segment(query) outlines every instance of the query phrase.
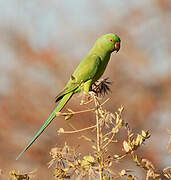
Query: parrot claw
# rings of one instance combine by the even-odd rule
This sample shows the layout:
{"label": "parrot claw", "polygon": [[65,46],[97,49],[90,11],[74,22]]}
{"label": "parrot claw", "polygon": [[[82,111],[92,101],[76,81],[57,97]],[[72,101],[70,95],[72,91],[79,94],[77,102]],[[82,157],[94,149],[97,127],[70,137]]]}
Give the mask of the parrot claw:
{"label": "parrot claw", "polygon": [[92,98],[97,95],[96,94],[94,91],[90,91],[88,92],[89,98]]}
{"label": "parrot claw", "polygon": [[88,94],[84,94],[83,92],[82,98],[80,104],[80,105],[84,105],[89,103],[92,102],[93,98],[94,97],[96,93],[92,91],[89,91]]}

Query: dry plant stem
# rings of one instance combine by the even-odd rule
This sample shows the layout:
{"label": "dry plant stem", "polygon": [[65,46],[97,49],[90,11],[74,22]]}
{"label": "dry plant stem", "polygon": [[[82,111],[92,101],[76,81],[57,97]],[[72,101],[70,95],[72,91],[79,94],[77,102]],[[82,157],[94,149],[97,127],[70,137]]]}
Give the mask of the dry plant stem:
{"label": "dry plant stem", "polygon": [[[72,128],[76,130],[72,131],[67,131],[61,132],[59,133],[65,134],[69,134],[76,133],[84,131],[98,127],[96,126],[98,125],[94,125],[89,127],[81,129],[78,130],[72,127]],[[81,113],[95,111],[93,110],[97,109],[97,106],[96,108],[92,108],[92,109],[85,110],[74,112],[74,111],[71,113],[60,113],[61,115],[65,115],[80,114]],[[109,98],[107,99],[101,104],[99,105],[102,106],[106,103],[108,102]],[[98,104],[100,103],[96,100],[98,103]]]}
{"label": "dry plant stem", "polygon": [[112,142],[115,135],[114,133],[111,138],[109,140],[103,147],[104,150],[111,142]]}
{"label": "dry plant stem", "polygon": [[60,133],[64,134],[69,134],[76,133],[84,131],[91,129],[96,128],[96,125],[95,125],[85,128],[77,130],[71,131],[66,131]]}
{"label": "dry plant stem", "polygon": [[102,138],[101,125],[99,121],[99,111],[100,103],[98,101],[96,96],[94,96],[94,100],[96,108],[95,114],[96,112],[96,117],[97,133],[97,149],[99,161],[99,174],[100,180],[103,180],[103,160],[101,147],[102,143]]}
{"label": "dry plant stem", "polygon": [[[75,111],[65,113],[59,112],[56,113],[56,116],[60,116],[71,115],[80,114],[86,112],[91,112],[92,110],[92,113],[95,109],[96,108],[92,108],[90,109],[79,111],[73,112]],[[109,101],[109,98],[105,100],[101,105],[102,106]],[[89,102],[90,102],[90,101],[89,100]],[[69,110],[69,109],[68,108],[68,110]]]}
{"label": "dry plant stem", "polygon": [[71,115],[80,114],[86,112],[94,111],[96,109],[94,108],[90,109],[74,112],[75,111],[65,113],[57,112],[57,116],[60,115],[65,115],[63,116],[67,115]]}

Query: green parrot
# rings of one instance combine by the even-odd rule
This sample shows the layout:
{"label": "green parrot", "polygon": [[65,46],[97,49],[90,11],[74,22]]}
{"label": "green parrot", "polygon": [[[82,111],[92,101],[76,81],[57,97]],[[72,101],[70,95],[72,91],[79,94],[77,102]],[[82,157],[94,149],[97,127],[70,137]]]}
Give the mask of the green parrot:
{"label": "green parrot", "polygon": [[41,134],[45,129],[52,121],[56,116],[56,113],[61,111],[64,107],[66,104],[74,94],[83,91],[84,95],[88,94],[92,84],[96,82],[103,74],[109,61],[112,52],[116,51],[117,52],[119,51],[121,42],[120,38],[116,35],[112,33],[107,34],[101,36],[101,37],[97,39],[94,46],[90,51],[88,54],[78,66],[72,75],[70,79],[63,90],[56,96],[56,102],[60,101],[59,103],[48,119],[43,125],[34,137],[18,156],[16,160],[20,158],[23,153],[28,149]]}

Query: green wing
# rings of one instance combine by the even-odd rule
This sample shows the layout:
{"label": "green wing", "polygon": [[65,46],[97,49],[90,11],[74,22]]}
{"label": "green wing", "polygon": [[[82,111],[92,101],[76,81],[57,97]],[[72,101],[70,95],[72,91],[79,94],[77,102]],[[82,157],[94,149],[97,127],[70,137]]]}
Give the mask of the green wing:
{"label": "green wing", "polygon": [[101,63],[101,58],[98,56],[94,54],[92,55],[87,57],[82,61],[74,72],[66,86],[56,97],[56,102],[60,100],[63,96],[71,92],[73,92],[79,88],[80,88],[81,84],[86,82],[91,79],[93,80],[93,79],[96,74],[97,73]]}

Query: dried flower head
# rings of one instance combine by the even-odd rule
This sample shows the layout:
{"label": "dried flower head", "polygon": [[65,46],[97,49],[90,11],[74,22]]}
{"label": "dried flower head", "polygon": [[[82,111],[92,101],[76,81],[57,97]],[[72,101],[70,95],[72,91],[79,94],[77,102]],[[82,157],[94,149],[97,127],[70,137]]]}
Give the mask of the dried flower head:
{"label": "dried flower head", "polygon": [[109,81],[109,78],[104,78],[106,79],[101,79],[97,81],[92,85],[92,89],[91,90],[96,93],[97,96],[104,96],[110,92],[111,92],[110,85],[113,83]]}

